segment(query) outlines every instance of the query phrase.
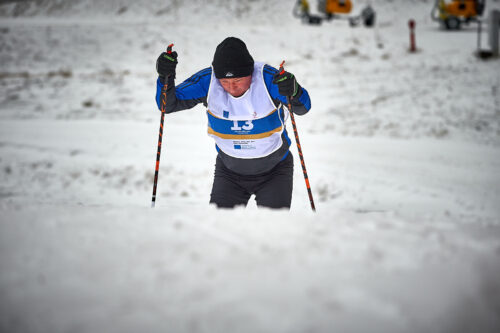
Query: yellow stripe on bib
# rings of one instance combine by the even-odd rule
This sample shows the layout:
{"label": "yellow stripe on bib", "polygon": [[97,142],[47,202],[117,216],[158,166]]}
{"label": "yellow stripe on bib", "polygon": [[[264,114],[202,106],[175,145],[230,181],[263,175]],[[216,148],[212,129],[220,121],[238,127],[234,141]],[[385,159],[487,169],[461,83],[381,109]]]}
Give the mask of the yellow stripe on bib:
{"label": "yellow stripe on bib", "polygon": [[237,135],[231,134],[224,134],[216,132],[211,128],[208,128],[208,134],[210,135],[214,135],[220,138],[225,139],[247,140],[252,139],[259,139],[271,136],[273,134],[279,132],[281,132],[282,128],[283,127],[279,127],[275,129],[274,130],[258,134]]}

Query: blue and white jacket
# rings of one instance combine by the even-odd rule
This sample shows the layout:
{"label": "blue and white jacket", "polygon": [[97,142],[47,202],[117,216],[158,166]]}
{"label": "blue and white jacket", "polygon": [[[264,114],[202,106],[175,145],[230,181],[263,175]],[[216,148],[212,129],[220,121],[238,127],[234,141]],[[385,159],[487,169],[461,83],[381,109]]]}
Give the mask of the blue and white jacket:
{"label": "blue and white jacket", "polygon": [[[269,171],[288,155],[291,142],[288,136],[285,125],[289,114],[287,109],[282,106],[286,104],[286,97],[279,94],[277,85],[272,83],[273,77],[278,71],[271,66],[261,63],[255,63],[250,88],[241,97],[234,97],[225,91],[213,73],[212,68],[203,69],[175,87],[171,78],[167,94],[165,113],[170,113],[191,108],[200,103],[207,107],[208,127],[208,135],[214,139],[219,156],[226,167],[236,173],[246,175],[256,175]],[[293,112],[299,115],[307,113],[311,106],[310,98],[306,90],[299,86],[299,92],[291,101]],[[158,78],[156,99],[159,109],[161,92],[164,84]]]}

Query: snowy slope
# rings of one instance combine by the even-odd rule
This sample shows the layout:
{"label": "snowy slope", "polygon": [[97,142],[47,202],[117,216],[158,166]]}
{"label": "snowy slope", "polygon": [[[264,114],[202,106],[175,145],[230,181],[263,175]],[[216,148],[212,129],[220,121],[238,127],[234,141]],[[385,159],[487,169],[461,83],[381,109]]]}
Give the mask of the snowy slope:
{"label": "snowy slope", "polygon": [[[477,44],[475,25],[453,33],[442,31],[429,15],[433,1],[372,1],[379,22],[375,29],[351,28],[343,21],[333,21],[315,27],[303,25],[290,14],[294,1],[130,1],[37,1],[0,4],[0,332],[291,332],[492,332],[500,330],[500,110],[500,60],[480,61],[473,56]],[[246,209],[218,210],[208,205],[216,151],[206,132],[206,117],[202,106],[166,117],[156,209],[149,208],[159,119],[154,100],[156,56],[172,41],[179,53],[178,80],[210,65],[215,46],[230,34],[244,39],[255,59],[276,66],[285,58],[287,67],[310,92],[313,108],[308,115],[296,118],[318,212],[311,213],[295,147],[295,185],[291,212],[257,209],[253,200]],[[416,19],[418,53],[408,53],[408,19]],[[491,0],[485,9],[500,8],[500,1]],[[358,12],[368,1],[355,1],[354,12]]]}

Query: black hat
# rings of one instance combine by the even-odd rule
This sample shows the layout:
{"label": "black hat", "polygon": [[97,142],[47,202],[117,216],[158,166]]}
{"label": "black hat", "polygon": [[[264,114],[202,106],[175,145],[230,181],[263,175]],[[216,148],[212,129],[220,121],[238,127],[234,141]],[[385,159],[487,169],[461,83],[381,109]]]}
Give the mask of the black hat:
{"label": "black hat", "polygon": [[245,44],[242,40],[234,37],[228,37],[217,46],[214,56],[212,64],[216,78],[220,79],[223,78],[229,78],[244,77],[252,74],[254,67],[254,61],[252,57],[249,53]]}

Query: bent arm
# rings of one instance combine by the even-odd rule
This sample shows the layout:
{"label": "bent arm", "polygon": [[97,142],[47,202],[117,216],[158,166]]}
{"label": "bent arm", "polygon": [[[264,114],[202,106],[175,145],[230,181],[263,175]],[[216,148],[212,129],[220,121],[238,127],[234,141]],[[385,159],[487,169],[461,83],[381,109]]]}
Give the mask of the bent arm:
{"label": "bent arm", "polygon": [[[272,83],[274,75],[278,73],[278,70],[268,65],[265,65],[264,70],[264,78],[268,91],[277,107],[280,103],[286,105],[288,104],[286,96],[279,94],[278,87],[277,85]],[[310,111],[311,105],[311,101],[307,90],[299,85],[299,89],[296,96],[291,99],[290,103],[292,107],[292,112],[298,115],[303,115]]]}
{"label": "bent arm", "polygon": [[[167,99],[166,97],[165,113],[171,113],[191,108],[200,103],[206,105],[207,101],[208,87],[209,89],[211,74],[211,68],[207,68],[198,72],[180,84],[176,86],[172,77],[168,77]],[[162,90],[164,85],[158,77],[157,83],[156,96],[157,105],[160,110],[160,99]]]}

